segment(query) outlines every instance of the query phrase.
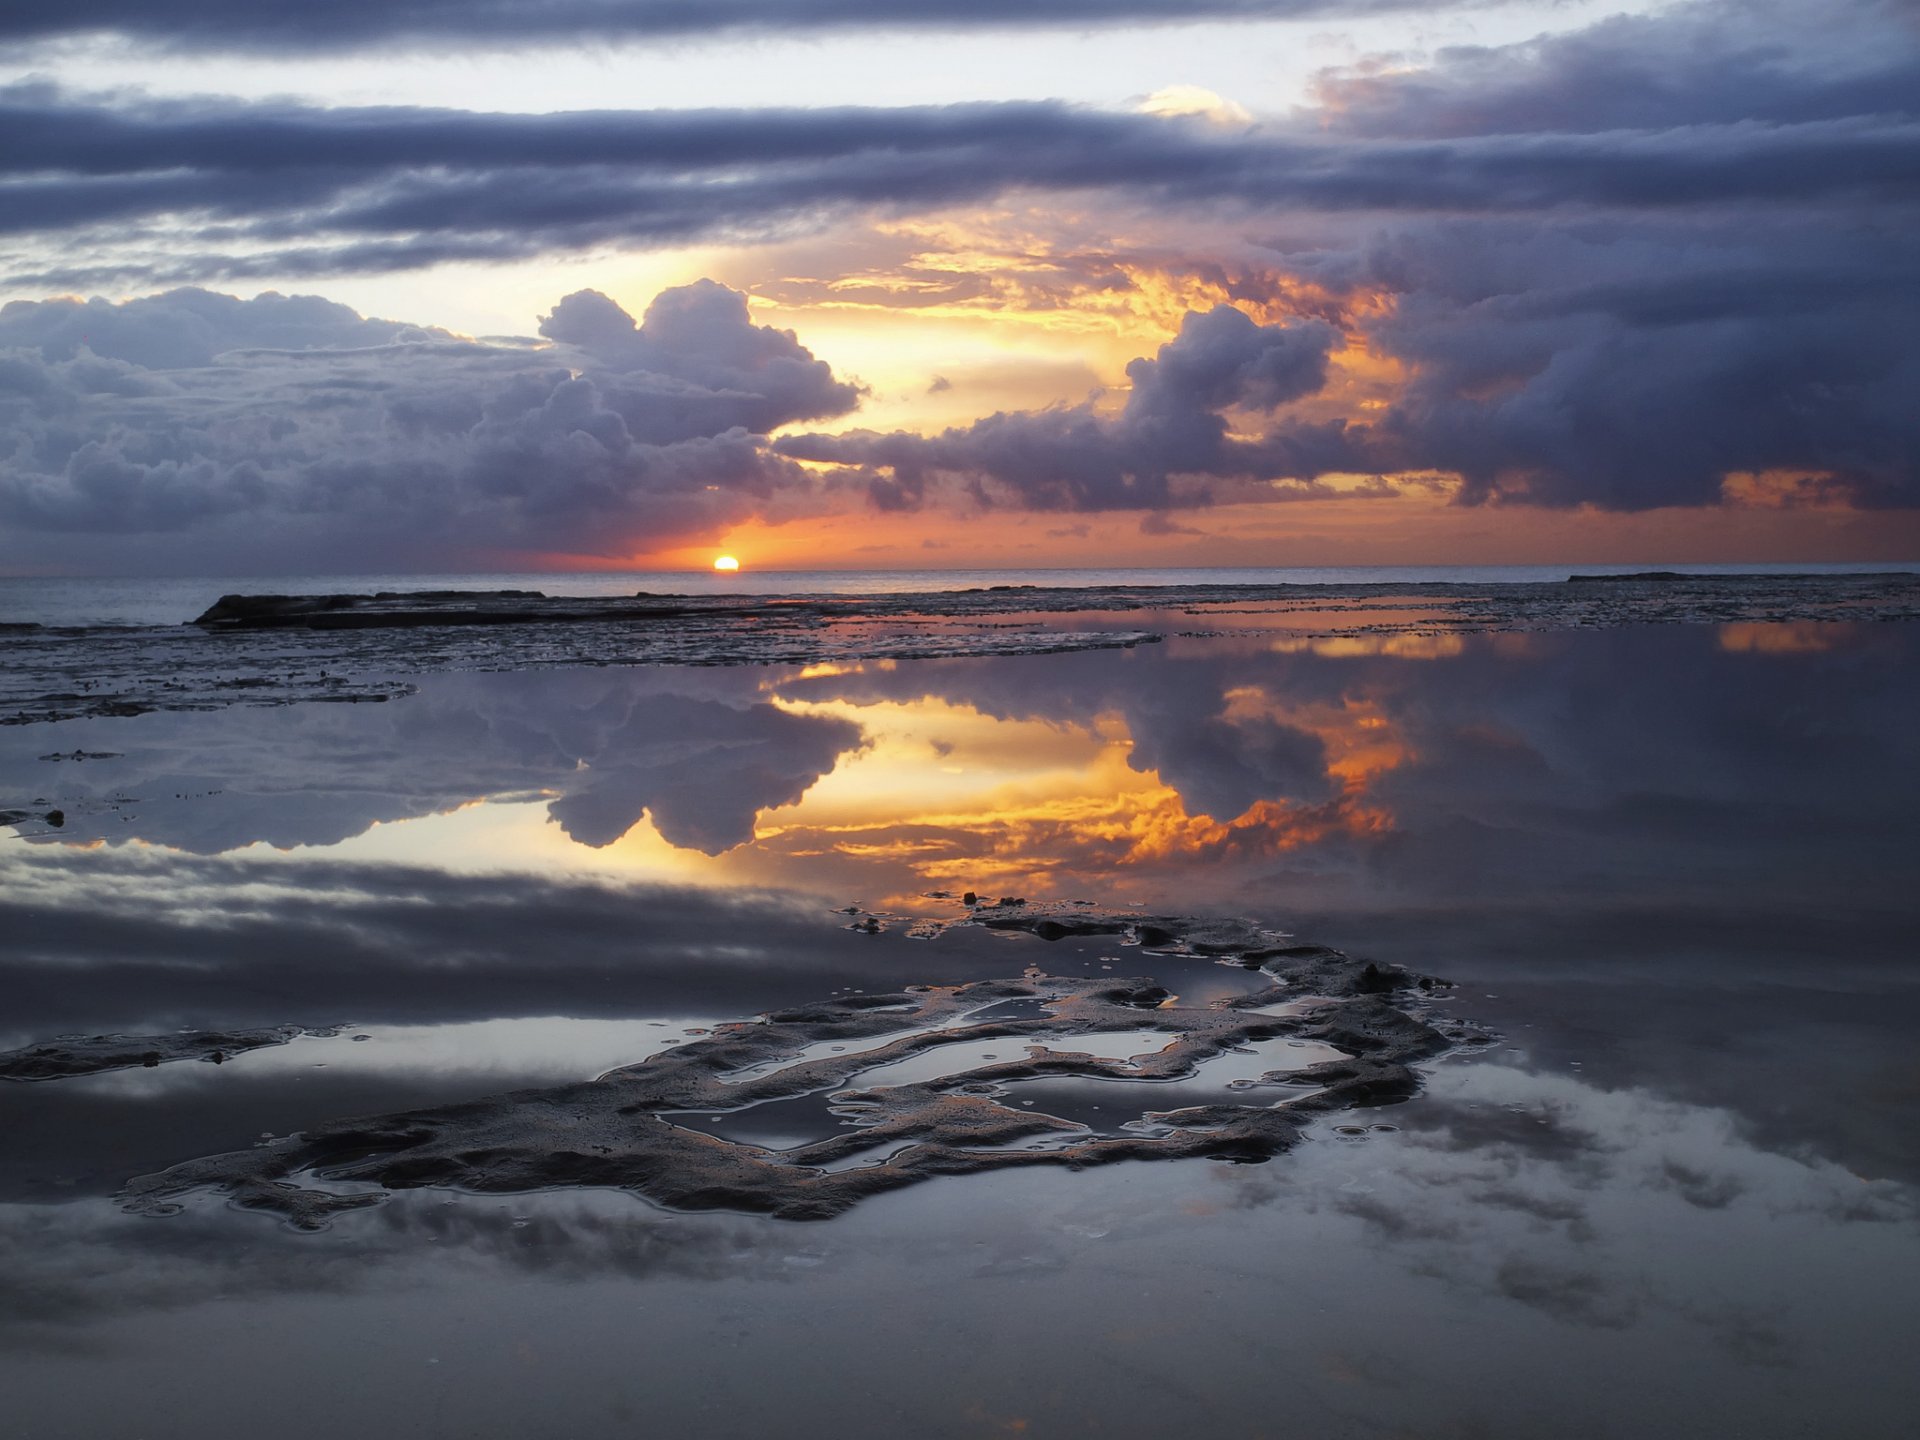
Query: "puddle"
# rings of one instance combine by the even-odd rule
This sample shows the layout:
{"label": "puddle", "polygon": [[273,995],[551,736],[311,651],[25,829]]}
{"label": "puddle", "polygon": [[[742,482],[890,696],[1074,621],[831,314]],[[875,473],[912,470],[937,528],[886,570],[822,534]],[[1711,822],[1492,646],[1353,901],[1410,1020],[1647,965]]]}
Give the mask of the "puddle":
{"label": "puddle", "polygon": [[1268,1072],[1297,1069],[1347,1057],[1323,1044],[1281,1038],[1251,1042],[1241,1050],[1228,1052],[1201,1063],[1191,1077],[1166,1080],[1121,1080],[1096,1077],[1050,1077],[1007,1082],[1001,1103],[1011,1108],[1028,1109],[1080,1124],[1100,1133],[1116,1133],[1149,1112],[1212,1104],[1267,1106],[1313,1093],[1320,1087],[1310,1084],[1238,1088]]}
{"label": "puddle", "polygon": [[1323,1063],[1350,1059],[1343,1053],[1325,1044],[1286,1037],[1276,1037],[1251,1042],[1199,1063],[1193,1077],[1171,1083],[1219,1090],[1238,1081],[1255,1081],[1267,1072],[1296,1070]]}
{"label": "puddle", "polygon": [[1307,996],[1263,1006],[1239,1007],[1236,1013],[1289,1018],[1297,1017],[1319,1007],[1338,1002],[1326,996]]}
{"label": "puddle", "polygon": [[1172,1033],[1149,1030],[1095,1032],[1076,1036],[1024,1036],[942,1045],[861,1073],[848,1081],[848,1088],[866,1089],[922,1083],[964,1073],[983,1066],[1026,1059],[1033,1049],[1043,1049],[1058,1054],[1075,1053],[1090,1054],[1103,1059],[1123,1061],[1158,1052],[1177,1039]]}
{"label": "puddle", "polygon": [[878,1036],[815,1042],[793,1053],[772,1058],[741,1069],[719,1073],[715,1078],[726,1084],[735,1084],[773,1074],[799,1064],[838,1057],[856,1057],[889,1047],[906,1038],[960,1028],[991,1021],[1047,1018],[1046,997],[1029,997],[996,1002],[985,1007],[958,1013],[936,1023],[897,1029]]}
{"label": "puddle", "polygon": [[1196,964],[1192,969],[1175,969],[1168,967],[1158,973],[1159,982],[1176,993],[1170,1004],[1202,1009],[1219,1001],[1237,999],[1271,989],[1276,983],[1272,977],[1258,970],[1250,970],[1240,964]]}
{"label": "puddle", "polygon": [[851,1116],[835,1113],[826,1091],[765,1103],[730,1112],[710,1111],[662,1112],[661,1118],[685,1129],[697,1130],[736,1143],[759,1146],[771,1150],[788,1150],[829,1138],[851,1126]]}
{"label": "puddle", "polygon": [[862,1151],[812,1167],[826,1173],[837,1173],[879,1165],[917,1144],[924,1143],[919,1138],[912,1138]]}
{"label": "puddle", "polygon": [[367,1075],[511,1076],[515,1082],[585,1080],[643,1061],[711,1031],[720,1021],[706,1017],[598,1019],[549,1016],[500,1019],[433,1026],[347,1026],[336,1036],[298,1036],[286,1043],[237,1053],[218,1066],[195,1062],[113,1071],[61,1081],[70,1089],[123,1099],[154,1098],[219,1082],[305,1075],[322,1070],[331,1078]]}

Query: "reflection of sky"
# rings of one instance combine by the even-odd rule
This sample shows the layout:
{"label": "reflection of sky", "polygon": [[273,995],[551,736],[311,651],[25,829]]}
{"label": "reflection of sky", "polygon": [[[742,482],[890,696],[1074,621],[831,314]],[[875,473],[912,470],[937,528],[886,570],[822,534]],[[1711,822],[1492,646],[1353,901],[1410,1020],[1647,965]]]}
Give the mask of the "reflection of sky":
{"label": "reflection of sky", "polygon": [[[270,1406],[288,1436],[461,1427],[473,1433],[863,1433],[876,1412],[956,1417],[951,1434],[1125,1432],[1202,1421],[1231,1434],[1270,1428],[1276,1393],[1309,1434],[1781,1434],[1806,1428],[1891,1437],[1918,1403],[1902,1347],[1920,1270],[1912,859],[1920,850],[1913,641],[1903,626],[1734,626],[1517,635],[1308,637],[1256,629],[1117,652],[858,666],[439,675],[394,704],[175,714],[0,730],[0,807],[61,805],[67,825],[24,824],[0,843],[0,1046],[75,1030],[352,1021],[352,1031],[236,1058],[0,1090],[0,1379],[28,1433],[175,1433],[143,1422],[165,1412],[225,1438]],[[422,1191],[298,1239],[204,1201],[169,1222],[128,1220],[100,1200],[130,1174],[345,1116],[457,1101],[608,1068],[706,1023],[847,992],[1020,973],[1155,973],[1195,996],[1231,973],[1091,941],[846,931],[843,903],[952,916],[965,889],[1245,912],[1464,983],[1445,1003],[1501,1033],[1492,1055],[1439,1063],[1417,1102],[1330,1119],[1299,1152],[1261,1167],[1186,1165],[942,1181],[875,1201],[824,1227],[652,1212],[617,1194],[467,1198]],[[821,1391],[811,1336],[874,1382]],[[926,1335],[970,1358],[960,1367],[924,1364]],[[189,1398],[217,1391],[239,1408],[210,1413]]]}
{"label": "reflection of sky", "polygon": [[[1131,897],[1237,907],[1250,884],[1287,906],[1515,900],[1546,887],[1587,898],[1797,893],[1823,899],[1884,893],[1914,838],[1917,744],[1901,719],[1916,697],[1910,639],[1889,627],[1727,625],[1544,635],[1247,636],[1056,656],[760,670],[597,670],[425,677],[419,696],[384,706],[311,706],[18,727],[0,735],[0,795],[64,807],[68,824],[42,840],[137,842],[210,854],[261,846],[469,869],[506,868],[822,888],[846,898],[901,905],[928,888],[1103,897],[1116,875]],[[47,761],[79,749],[117,758]]]}
{"label": "reflection of sky", "polygon": [[[787,913],[764,889],[798,892],[813,915],[847,903],[952,914],[928,889],[1253,912],[1311,935],[1443,974],[1491,980],[1475,1002],[1503,1027],[1552,1019],[1532,1047],[1734,1104],[1815,1016],[1848,1038],[1826,1061],[1856,1097],[1843,1120],[1804,1085],[1768,1107],[1783,1135],[1823,1130],[1877,1174],[1914,1167],[1880,1122],[1916,1117],[1898,1029],[1919,1007],[1899,960],[1914,948],[1910,871],[1920,840],[1913,641],[1903,626],[1739,625],[1539,634],[1304,637],[1285,631],[1052,656],[805,668],[612,669],[424,676],[418,696],[389,704],[170,714],[0,729],[0,795],[63,805],[66,827],[0,843],[0,911],[17,965],[82,963],[119,1007],[111,1017],[45,967],[14,972],[8,1043],[78,1025],[471,1021],[518,1015],[721,1015],[884,980],[900,953],[898,931],[867,952],[835,951],[833,926]],[[1689,1067],[1685,1039],[1709,1009],[1724,1026],[1720,1067]],[[634,884],[695,884],[711,898],[650,890],[636,931]],[[1679,998],[1642,1016],[1625,981]],[[465,977],[458,998],[437,991],[436,965]],[[1574,1043],[1584,1016],[1605,1015],[1596,1040]],[[1567,985],[1609,982],[1573,1004]],[[118,758],[44,760],[79,750]]]}
{"label": "reflection of sky", "polygon": [[[1892,1440],[1919,1402],[1905,1322],[1920,1269],[1910,1193],[1750,1145],[1728,1113],[1495,1065],[1442,1066],[1428,1099],[1369,1116],[1397,1129],[1321,1138],[1271,1166],[1126,1167],[1078,1174],[1003,1174],[901,1192],[825,1226],[651,1213],[616,1195],[453,1196],[421,1191],[303,1238],[202,1207],[169,1222],[130,1222],[93,1202],[0,1210],[0,1340],[24,1360],[10,1375],[9,1413],[29,1433],[136,1433],[127,1418],[191,1413],[197,1434],[234,1436],[265,1407],[286,1406],[281,1433],[480,1433],[867,1434],[874,1413],[935,1416],[928,1433],[1141,1434],[1198,1425],[1226,1434],[1606,1436],[1845,1434]],[[861,1382],[818,1384],[823,1365]],[[946,1363],[924,1363],[936,1335]]]}

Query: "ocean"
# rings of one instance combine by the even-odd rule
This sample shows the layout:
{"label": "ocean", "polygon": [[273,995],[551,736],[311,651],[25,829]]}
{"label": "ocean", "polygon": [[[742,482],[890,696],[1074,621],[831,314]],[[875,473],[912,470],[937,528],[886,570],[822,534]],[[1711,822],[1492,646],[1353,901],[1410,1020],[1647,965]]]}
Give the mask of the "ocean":
{"label": "ocean", "polygon": [[1604,574],[1656,569],[1696,575],[1849,575],[1920,571],[1920,564],[1690,564],[1657,566],[1625,563],[1609,565],[1381,566],[1262,568],[1134,568],[799,571],[651,571],[547,573],[496,572],[437,575],[357,574],[174,578],[0,577],[0,624],[32,623],[53,626],[140,626],[180,624],[194,619],[223,594],[314,594],[430,590],[536,590],[552,596],[617,596],[642,591],[672,594],[899,594],[1019,585],[1059,588],[1090,586],[1456,584],[1477,586],[1555,582],[1574,574]]}

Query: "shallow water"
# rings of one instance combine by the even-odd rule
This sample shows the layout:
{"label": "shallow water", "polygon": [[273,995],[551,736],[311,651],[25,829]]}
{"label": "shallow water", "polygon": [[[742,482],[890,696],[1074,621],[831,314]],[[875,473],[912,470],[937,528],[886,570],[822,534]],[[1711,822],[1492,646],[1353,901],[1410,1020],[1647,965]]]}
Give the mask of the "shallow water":
{"label": "shallow water", "polygon": [[[1146,1434],[1171,1425],[1274,1435],[1904,1435],[1920,1394],[1905,1353],[1920,1291],[1920,1071],[1915,1070],[1920,638],[1904,623],[1806,627],[1696,626],[1457,636],[1450,647],[1298,645],[1277,630],[1124,651],[798,668],[566,670],[428,675],[390,704],[218,710],[0,727],[0,807],[63,815],[0,830],[0,1048],[62,1035],[284,1024],[349,1028],[235,1056],[0,1088],[0,1435],[230,1437],[267,1423],[279,1434]],[[912,920],[964,921],[963,893],[1252,915],[1285,932],[1458,981],[1434,1012],[1490,1028],[1498,1043],[1428,1063],[1419,1097],[1317,1119],[1301,1147],[1259,1166],[1197,1161],[953,1176],[871,1199],[825,1224],[661,1211],[615,1191],[490,1195],[413,1189],[305,1235],[200,1195],[171,1219],[128,1217],[110,1198],[132,1176],[353,1115],[453,1104],[589,1077],[785,1007],[1024,974],[1157,981],[1188,1007],[1253,996],[1263,976],[1098,935],[1047,942],[963,925],[917,940]],[[1286,1101],[1312,1086],[1227,1087],[1276,1053],[1328,1058],[1279,1036],[1188,1082],[1012,1081],[1005,1099],[1117,1134],[1149,1108]],[[876,1082],[874,1069],[817,1094],[674,1122],[776,1149],[857,1128],[827,1096]],[[1060,1034],[940,1046],[1010,1057],[1087,1045]],[[858,1054],[892,1032],[777,1061]]]}
{"label": "shallow water", "polygon": [[[173,625],[189,621],[226,593],[313,594],[417,590],[532,590],[555,596],[629,596],[641,591],[660,594],[880,594],[999,586],[1057,588],[1116,585],[1275,584],[1314,585],[1423,583],[1514,584],[1561,581],[1569,574],[1610,573],[1621,566],[1565,565],[1557,566],[1376,566],[1252,568],[1225,567],[904,571],[825,571],[481,573],[424,577],[408,574],[122,579],[0,576],[0,622],[58,625]],[[1663,567],[1690,574],[1781,574],[1838,575],[1917,569],[1910,564],[1684,565]]]}

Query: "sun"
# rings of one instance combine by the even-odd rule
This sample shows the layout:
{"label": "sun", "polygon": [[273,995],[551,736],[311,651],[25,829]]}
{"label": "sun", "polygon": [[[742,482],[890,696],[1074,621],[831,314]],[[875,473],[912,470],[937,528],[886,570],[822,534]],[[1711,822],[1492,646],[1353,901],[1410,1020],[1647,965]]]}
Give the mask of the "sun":
{"label": "sun", "polygon": [[715,571],[727,572],[736,571],[740,568],[739,561],[731,555],[721,555],[714,560],[713,565]]}

